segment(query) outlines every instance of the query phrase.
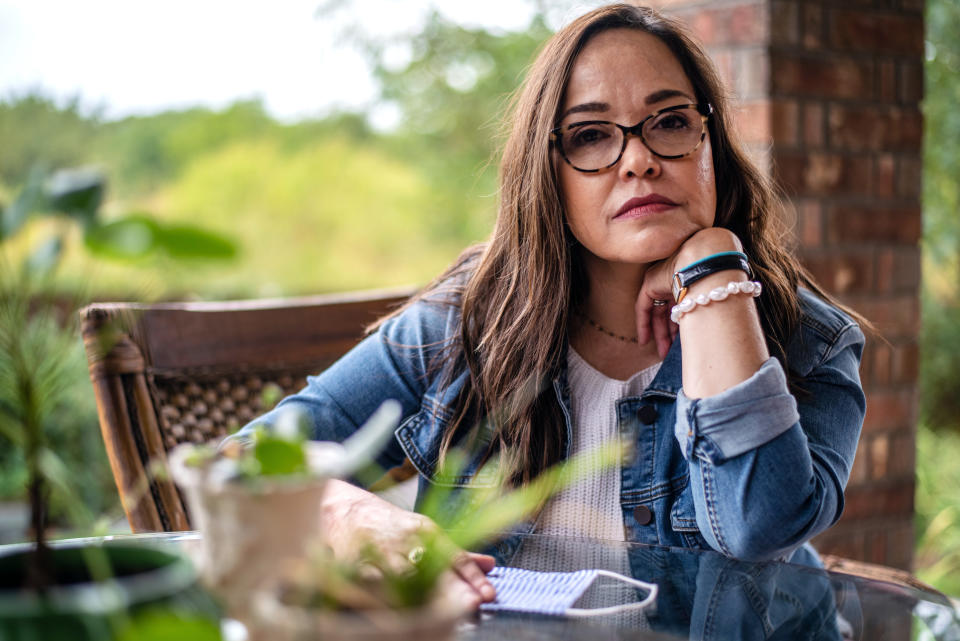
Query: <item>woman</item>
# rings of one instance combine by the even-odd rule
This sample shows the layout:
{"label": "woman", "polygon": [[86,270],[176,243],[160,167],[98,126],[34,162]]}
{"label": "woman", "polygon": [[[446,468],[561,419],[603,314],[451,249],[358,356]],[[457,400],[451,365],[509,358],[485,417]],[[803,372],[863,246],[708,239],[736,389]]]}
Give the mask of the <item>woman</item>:
{"label": "woman", "polygon": [[[541,51],[514,103],[511,131],[502,157],[499,215],[489,243],[466,251],[447,272],[378,326],[359,346],[281,405],[305,409],[319,439],[343,440],[386,398],[399,399],[405,419],[379,462],[389,469],[409,460],[421,475],[421,488],[433,480],[437,461],[454,445],[470,442],[474,455],[466,476],[495,454],[506,467],[510,483],[522,484],[553,463],[621,435],[635,445],[618,470],[600,474],[552,499],[523,531],[566,533],[678,546],[709,547],[745,559],[784,558],[838,519],[866,405],[857,374],[864,337],[854,320],[837,308],[784,250],[776,224],[783,208],[771,187],[732,139],[729,110],[717,74],[703,52],[674,24],[648,9],[616,5],[594,10],[558,32]],[[334,546],[364,531],[387,545],[425,524],[423,517],[403,511],[347,483],[334,483],[323,507]],[[482,574],[495,562],[489,557],[468,554],[457,567],[476,600],[490,600],[494,593]],[[504,560],[516,553],[516,538],[507,537],[496,550]]]}

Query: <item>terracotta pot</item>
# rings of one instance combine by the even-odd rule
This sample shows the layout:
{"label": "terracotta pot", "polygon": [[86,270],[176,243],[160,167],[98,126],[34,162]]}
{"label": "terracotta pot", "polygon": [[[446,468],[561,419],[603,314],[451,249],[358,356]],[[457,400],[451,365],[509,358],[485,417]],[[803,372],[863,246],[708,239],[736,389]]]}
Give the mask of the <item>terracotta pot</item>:
{"label": "terracotta pot", "polygon": [[169,459],[172,477],[184,492],[193,525],[202,533],[202,540],[195,558],[203,583],[221,598],[228,613],[242,619],[249,610],[249,598],[256,588],[276,578],[285,562],[307,557],[311,546],[319,542],[321,537],[320,504],[327,480],[321,478],[273,479],[259,479],[253,485],[240,482],[215,485],[210,482],[210,467],[196,467],[185,464],[192,447],[181,445],[171,451]]}
{"label": "terracotta pot", "polygon": [[355,612],[337,612],[313,610],[280,602],[277,589],[267,589],[259,592],[254,603],[254,623],[249,626],[252,641],[314,641],[319,638],[328,641],[449,641],[455,637],[457,625],[466,618],[468,612],[461,605],[443,597],[438,598],[421,608],[400,610],[386,609]]}

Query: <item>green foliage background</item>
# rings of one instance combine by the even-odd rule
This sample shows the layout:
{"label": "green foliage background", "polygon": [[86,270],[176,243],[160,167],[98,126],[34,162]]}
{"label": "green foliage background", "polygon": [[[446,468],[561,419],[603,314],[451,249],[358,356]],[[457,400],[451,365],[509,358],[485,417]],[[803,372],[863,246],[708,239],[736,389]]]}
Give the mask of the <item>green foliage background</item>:
{"label": "green foliage background", "polygon": [[[231,298],[297,294],[421,283],[442,269],[465,245],[485,237],[492,218],[492,189],[484,196],[464,183],[463,175],[444,167],[442,162],[420,163],[403,134],[373,135],[359,116],[341,115],[322,121],[285,125],[272,120],[257,103],[241,103],[219,113],[201,109],[103,123],[79,114],[74,104],[59,108],[41,96],[29,96],[0,106],[0,123],[20,115],[22,103],[42,105],[41,114],[59,113],[61,123],[73,122],[93,135],[87,145],[60,149],[45,156],[65,165],[93,163],[105,168],[112,181],[112,199],[106,204],[106,214],[145,210],[161,221],[197,223],[232,237],[241,248],[241,260],[229,265],[204,266],[175,264],[161,258],[145,262],[89,265],[78,245],[70,255],[65,273],[72,288],[83,286],[100,296],[152,298],[178,297]],[[11,193],[22,177],[16,166],[0,174],[0,192]],[[460,159],[457,166],[481,167],[486,158]],[[59,135],[48,143],[57,148]]]}
{"label": "green foliage background", "polygon": [[919,576],[951,595],[960,596],[960,477],[960,299],[960,115],[960,0],[926,0],[926,47],[924,115],[923,207],[924,223],[920,403],[921,420],[917,437],[917,479],[916,508],[917,557],[915,563]]}
{"label": "green foliage background", "polygon": [[[544,14],[557,3],[541,2],[539,14],[524,31],[502,33],[452,24],[435,12],[420,31],[385,41],[366,36],[362,28],[352,28],[352,44],[367,54],[384,101],[400,112],[400,126],[387,133],[371,128],[367,113],[341,113],[290,124],[275,121],[257,101],[242,101],[220,111],[199,108],[109,121],[80,109],[77,101],[62,105],[42,95],[8,96],[0,105],[0,201],[10,197],[36,162],[54,167],[97,164],[105,168],[112,181],[107,214],[143,210],[166,222],[191,221],[232,236],[241,248],[241,259],[226,265],[179,264],[158,256],[151,261],[116,265],[90,262],[76,246],[63,273],[68,289],[84,288],[99,297],[175,298],[196,297],[205,299],[286,295],[423,283],[436,274],[465,246],[484,238],[492,227],[496,197],[496,153],[501,137],[500,116],[534,52],[550,31]],[[960,198],[960,0],[926,0],[927,37],[924,172],[924,262],[921,425],[918,436],[918,573],[953,594],[960,594],[960,497],[955,490],[960,447],[960,234],[957,215]],[[77,358],[77,412],[64,420],[64,442],[79,460],[89,455],[105,471],[82,358]],[[0,498],[15,496],[22,481],[17,463],[0,442]],[[91,506],[117,508],[108,471],[89,481]],[[407,64],[387,65],[387,49],[400,45],[410,53]],[[325,11],[349,11],[349,3],[327,0]]]}
{"label": "green foliage background", "polygon": [[400,126],[389,133],[377,132],[368,125],[369,114],[338,113],[320,120],[283,124],[270,117],[258,101],[239,102],[219,112],[200,108],[109,121],[82,113],[77,101],[60,106],[42,95],[27,95],[0,103],[0,132],[10,143],[0,150],[0,193],[9,192],[24,179],[26,161],[60,166],[94,163],[106,169],[113,183],[108,213],[143,209],[162,221],[189,221],[232,236],[240,245],[243,259],[227,267],[182,266],[161,260],[123,265],[97,265],[91,274],[79,252],[70,257],[68,273],[82,274],[97,296],[236,298],[310,293],[424,283],[440,271],[466,246],[487,237],[495,214],[496,162],[501,116],[534,51],[551,32],[540,13],[525,31],[498,33],[458,25],[433,12],[420,32],[398,36],[398,41],[409,45],[410,61],[400,69],[384,64],[386,49],[398,43],[366,37],[361,28],[353,31],[352,45],[365,52],[381,89],[381,100],[400,111]]}

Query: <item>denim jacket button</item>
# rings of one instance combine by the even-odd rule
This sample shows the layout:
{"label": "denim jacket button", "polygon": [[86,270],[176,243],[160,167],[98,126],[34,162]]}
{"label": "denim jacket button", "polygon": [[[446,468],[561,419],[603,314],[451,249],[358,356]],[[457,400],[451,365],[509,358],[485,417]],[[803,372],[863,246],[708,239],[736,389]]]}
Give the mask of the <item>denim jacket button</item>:
{"label": "denim jacket button", "polygon": [[658,417],[658,413],[653,405],[644,405],[639,408],[637,414],[639,419],[643,424],[648,425],[653,424]]}
{"label": "denim jacket button", "polygon": [[639,525],[649,525],[653,520],[653,513],[651,509],[644,505],[634,507],[633,514],[635,519]]}

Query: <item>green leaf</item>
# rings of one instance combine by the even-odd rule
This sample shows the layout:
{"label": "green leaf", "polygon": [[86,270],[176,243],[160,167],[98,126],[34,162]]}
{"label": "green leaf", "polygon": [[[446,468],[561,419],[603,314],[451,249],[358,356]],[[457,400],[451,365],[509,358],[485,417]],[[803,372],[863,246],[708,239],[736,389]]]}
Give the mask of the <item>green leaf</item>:
{"label": "green leaf", "polygon": [[73,525],[83,528],[88,528],[95,519],[95,515],[91,514],[78,492],[75,475],[59,455],[48,447],[44,447],[39,451],[38,460],[40,471],[43,477],[63,498],[66,503],[69,516]]}
{"label": "green leaf", "polygon": [[475,502],[453,521],[456,529],[448,532],[455,543],[465,549],[471,549],[519,521],[530,516],[551,496],[593,474],[597,474],[616,465],[622,458],[625,445],[617,440],[581,453],[548,469],[528,484],[501,494],[495,489],[482,492],[480,500]]}
{"label": "green leaf", "polygon": [[211,462],[216,458],[217,452],[215,448],[209,445],[205,444],[203,445],[197,445],[191,448],[188,455],[185,460],[186,465],[190,467],[201,467]]}
{"label": "green leaf", "polygon": [[85,226],[94,222],[99,208],[103,200],[106,184],[104,176],[96,169],[75,169],[61,170],[54,173],[47,182],[46,189],[49,207],[55,211],[63,213],[70,217],[77,219]]}
{"label": "green leaf", "polygon": [[168,641],[173,638],[179,641],[221,641],[221,635],[219,627],[216,622],[195,616],[185,616],[175,612],[158,609],[151,609],[138,614],[133,618],[129,626],[125,628],[118,637],[118,641]]}
{"label": "green leaf", "polygon": [[61,236],[55,236],[42,241],[33,251],[27,259],[25,265],[28,271],[37,276],[43,276],[48,274],[54,270],[58,265],[63,252],[63,242]]}
{"label": "green leaf", "polygon": [[92,253],[109,258],[122,259],[142,258],[158,248],[158,237],[162,235],[159,225],[147,215],[137,214],[103,224],[96,224],[88,227],[84,236],[85,245]]}
{"label": "green leaf", "polygon": [[138,213],[107,223],[88,226],[85,236],[86,247],[92,252],[103,257],[119,259],[134,259],[144,257],[159,250],[176,259],[228,259],[236,256],[237,250],[232,241],[218,234],[190,225],[164,225],[146,214]]}
{"label": "green leaf", "polygon": [[26,441],[23,432],[21,415],[17,407],[3,398],[0,398],[0,435],[12,442],[17,447],[22,447]]}
{"label": "green leaf", "polygon": [[24,186],[12,204],[0,212],[0,239],[11,236],[22,227],[29,217],[31,213],[43,209],[46,199],[43,188],[45,173],[42,169],[34,168],[31,172]]}
{"label": "green leaf", "polygon": [[39,465],[44,474],[45,478],[55,485],[68,489],[71,487],[72,481],[69,471],[59,456],[52,450],[48,448],[44,448],[40,451],[39,458]]}
{"label": "green leaf", "polygon": [[[449,503],[455,485],[451,484],[446,485],[437,483],[430,485],[422,501],[419,511],[444,528],[448,527],[453,524],[449,522],[450,516],[446,514],[444,507]],[[459,449],[452,449],[446,455],[440,468],[435,476],[443,479],[460,477],[466,468],[468,461],[464,452]]]}
{"label": "green leaf", "polygon": [[284,390],[277,384],[273,382],[269,382],[263,386],[260,397],[262,411],[266,412],[274,407],[284,396]]}
{"label": "green leaf", "polygon": [[257,440],[254,449],[254,456],[259,465],[261,475],[266,476],[304,475],[307,471],[307,466],[303,443],[299,441],[291,441],[273,436],[268,434]]}
{"label": "green leaf", "polygon": [[237,253],[237,249],[233,241],[221,235],[190,225],[170,225],[161,228],[157,240],[159,246],[175,259],[206,259],[221,260],[234,258]]}

